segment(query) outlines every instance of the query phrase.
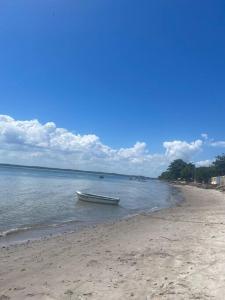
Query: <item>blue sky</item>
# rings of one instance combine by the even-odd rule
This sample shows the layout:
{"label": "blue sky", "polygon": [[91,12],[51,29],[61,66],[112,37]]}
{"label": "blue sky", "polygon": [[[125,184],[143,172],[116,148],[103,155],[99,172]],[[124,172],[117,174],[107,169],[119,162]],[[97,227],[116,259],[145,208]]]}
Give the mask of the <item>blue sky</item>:
{"label": "blue sky", "polygon": [[[54,122],[57,128],[64,128],[75,135],[94,135],[100,138],[101,144],[116,150],[123,149],[131,149],[136,142],[146,143],[145,151],[153,155],[164,155],[168,149],[163,146],[164,142],[181,141],[189,144],[200,139],[203,143],[198,150],[187,157],[189,160],[198,161],[211,159],[217,154],[225,151],[222,143],[212,146],[213,142],[224,142],[225,112],[225,1],[188,1],[144,0],[139,2],[131,0],[109,1],[98,0],[94,1],[24,1],[0,1],[0,113],[16,120],[30,121],[37,118],[42,125],[48,122]],[[7,149],[0,160],[19,161],[21,156],[16,154],[15,143],[10,144],[3,129],[6,123],[2,124],[2,148]],[[106,162],[90,165],[88,157],[87,163],[79,167],[109,170]],[[53,165],[49,159],[41,157],[36,163]],[[128,161],[120,171],[130,171]],[[201,137],[202,132],[209,135],[207,142]],[[138,171],[150,174],[143,166]],[[155,176],[166,164],[153,172]],[[21,161],[25,163],[35,163],[34,161]],[[27,147],[28,140],[23,140]]]}

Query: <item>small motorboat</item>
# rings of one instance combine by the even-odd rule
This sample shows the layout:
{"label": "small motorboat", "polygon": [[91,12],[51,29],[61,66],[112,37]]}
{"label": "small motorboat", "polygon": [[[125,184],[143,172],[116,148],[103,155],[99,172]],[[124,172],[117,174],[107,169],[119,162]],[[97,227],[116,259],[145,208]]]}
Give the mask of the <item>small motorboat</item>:
{"label": "small motorboat", "polygon": [[100,195],[85,193],[78,191],[77,192],[78,200],[82,201],[95,203],[104,204],[118,205],[118,204],[120,200],[121,199],[117,198],[109,197]]}

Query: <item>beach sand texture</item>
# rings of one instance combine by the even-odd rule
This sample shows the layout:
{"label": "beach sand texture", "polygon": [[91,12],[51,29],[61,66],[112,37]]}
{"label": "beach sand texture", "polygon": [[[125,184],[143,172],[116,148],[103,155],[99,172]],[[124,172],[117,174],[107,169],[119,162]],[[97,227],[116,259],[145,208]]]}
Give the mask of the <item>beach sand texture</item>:
{"label": "beach sand texture", "polygon": [[70,233],[44,240],[31,242],[21,245],[7,247],[0,250],[0,299],[32,300],[41,299],[51,300],[56,299],[64,300],[75,299],[85,300],[94,299],[134,299],[138,300],[163,299],[225,299],[225,195],[215,190],[205,190],[185,185],[182,189],[186,200],[178,206],[153,213],[140,215],[111,224],[100,225],[74,233]]}

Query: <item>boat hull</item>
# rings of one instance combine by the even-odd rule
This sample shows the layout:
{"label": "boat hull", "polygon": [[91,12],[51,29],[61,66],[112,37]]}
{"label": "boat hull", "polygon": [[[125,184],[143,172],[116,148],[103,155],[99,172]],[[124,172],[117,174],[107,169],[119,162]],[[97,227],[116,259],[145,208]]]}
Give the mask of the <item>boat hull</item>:
{"label": "boat hull", "polygon": [[77,191],[78,200],[87,202],[103,204],[116,205],[118,205],[120,200],[119,198],[114,198],[103,196],[91,194],[84,193]]}

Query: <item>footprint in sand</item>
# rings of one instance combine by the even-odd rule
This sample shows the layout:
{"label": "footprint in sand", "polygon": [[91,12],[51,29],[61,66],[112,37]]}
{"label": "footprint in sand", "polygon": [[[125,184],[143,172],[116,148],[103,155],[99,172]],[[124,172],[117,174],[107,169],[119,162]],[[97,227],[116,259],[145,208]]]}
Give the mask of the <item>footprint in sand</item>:
{"label": "footprint in sand", "polygon": [[15,287],[14,290],[16,291],[25,290],[27,288],[25,287]]}
{"label": "footprint in sand", "polygon": [[99,263],[97,260],[91,260],[87,263],[87,267],[97,266]]}
{"label": "footprint in sand", "polygon": [[56,298],[53,298],[53,297],[43,293],[36,293],[38,294],[32,293],[30,293],[25,296],[27,297],[23,299],[31,299],[29,298],[36,300],[56,300]]}

